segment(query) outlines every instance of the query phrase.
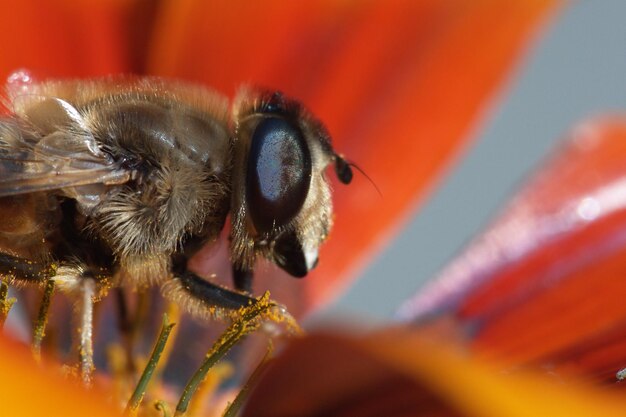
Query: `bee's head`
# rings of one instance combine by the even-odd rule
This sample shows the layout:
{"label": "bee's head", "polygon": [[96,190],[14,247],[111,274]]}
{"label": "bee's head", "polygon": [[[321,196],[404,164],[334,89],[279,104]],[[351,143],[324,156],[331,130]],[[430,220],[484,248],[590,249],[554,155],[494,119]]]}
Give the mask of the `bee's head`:
{"label": "bee's head", "polygon": [[327,237],[332,224],[332,205],[329,186],[324,172],[327,166],[332,163],[340,181],[347,184],[352,178],[351,168],[347,162],[333,151],[328,134],[324,126],[297,102],[289,99],[277,92],[252,91],[246,89],[239,93],[234,109],[235,127],[233,186],[231,251],[235,264],[250,270],[259,253],[295,277],[304,277],[317,263],[319,246]]}

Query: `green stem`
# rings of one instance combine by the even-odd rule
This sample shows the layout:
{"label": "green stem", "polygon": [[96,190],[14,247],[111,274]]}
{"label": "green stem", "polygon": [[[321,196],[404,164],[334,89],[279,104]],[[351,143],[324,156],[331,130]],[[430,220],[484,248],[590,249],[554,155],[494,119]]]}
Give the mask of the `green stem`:
{"label": "green stem", "polygon": [[12,306],[16,300],[15,298],[8,298],[8,285],[4,282],[0,282],[0,331],[3,327],[9,312]]}
{"label": "green stem", "polygon": [[216,363],[239,341],[248,334],[258,328],[259,323],[255,319],[275,306],[268,301],[268,294],[254,304],[245,308],[239,318],[235,319],[213,346],[200,367],[192,377],[185,387],[177,405],[175,417],[183,416],[187,410],[191,399],[211,368]]}
{"label": "green stem", "polygon": [[229,404],[222,417],[235,417],[239,412],[251,389],[255,385],[266,366],[273,350],[273,346],[271,341],[264,356],[252,373],[233,401]]}
{"label": "green stem", "polygon": [[0,303],[5,303],[8,295],[8,285],[4,282],[0,281]]}
{"label": "green stem", "polygon": [[228,338],[220,340],[206,357],[199,369],[196,372],[185,387],[176,408],[176,416],[184,415],[188,408],[189,402],[210,369],[244,336],[242,329],[238,329],[234,332]]}
{"label": "green stem", "polygon": [[46,283],[45,289],[43,295],[34,329],[32,347],[33,353],[36,359],[40,361],[41,355],[41,347],[43,338],[45,334],[45,330],[48,320],[48,315],[51,299],[54,289],[55,284],[53,280],[49,279]]}
{"label": "green stem", "polygon": [[154,347],[149,360],[126,407],[126,414],[134,414],[138,408],[142,401],[148,384],[158,363],[166,344],[171,331],[175,325],[174,323],[170,323],[167,314],[164,314],[162,327],[156,343]]}

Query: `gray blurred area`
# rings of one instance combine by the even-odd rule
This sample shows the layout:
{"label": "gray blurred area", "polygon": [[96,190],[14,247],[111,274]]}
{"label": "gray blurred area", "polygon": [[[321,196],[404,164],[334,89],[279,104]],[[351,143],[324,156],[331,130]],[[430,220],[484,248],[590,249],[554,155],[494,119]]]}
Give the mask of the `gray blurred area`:
{"label": "gray blurred area", "polygon": [[577,122],[597,114],[620,111],[626,113],[626,0],[587,0],[572,3],[558,15],[543,33],[500,94],[492,103],[480,129],[475,132],[474,144],[457,166],[443,180],[437,189],[387,250],[380,255],[346,295],[340,298],[337,303],[313,318],[313,323],[344,317],[370,323],[392,320],[394,310],[469,242],[472,237],[483,229],[536,166]]}

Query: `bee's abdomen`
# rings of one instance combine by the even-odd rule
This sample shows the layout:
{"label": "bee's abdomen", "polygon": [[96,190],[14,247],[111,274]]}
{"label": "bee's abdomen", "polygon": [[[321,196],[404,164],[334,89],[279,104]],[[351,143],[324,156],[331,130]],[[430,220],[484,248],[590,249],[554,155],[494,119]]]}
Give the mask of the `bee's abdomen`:
{"label": "bee's abdomen", "polygon": [[0,224],[0,250],[30,259],[41,259],[48,256],[48,243],[47,238],[49,234],[53,233],[58,222],[60,213],[51,202],[54,198],[46,193],[35,193],[0,198],[0,216],[3,220]]}

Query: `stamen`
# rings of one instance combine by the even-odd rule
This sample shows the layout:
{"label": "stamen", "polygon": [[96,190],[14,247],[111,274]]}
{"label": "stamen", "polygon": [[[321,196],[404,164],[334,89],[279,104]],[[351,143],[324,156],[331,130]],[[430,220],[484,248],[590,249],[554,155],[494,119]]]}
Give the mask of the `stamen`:
{"label": "stamen", "polygon": [[167,342],[170,333],[175,324],[169,322],[168,315],[164,313],[162,327],[160,333],[149,360],[126,407],[125,414],[135,416],[145,394],[147,386],[156,368]]}
{"label": "stamen", "polygon": [[163,417],[171,417],[171,411],[169,407],[165,401],[159,400],[160,401],[156,401],[154,405],[156,410],[162,412]]}
{"label": "stamen", "polygon": [[4,282],[0,281],[0,330],[2,330],[4,326],[6,319],[11,308],[16,301],[15,297],[8,298],[8,285]]}
{"label": "stamen", "polygon": [[191,399],[197,390],[200,384],[205,378],[209,370],[237,343],[246,336],[260,327],[260,321],[265,318],[267,313],[274,309],[275,304],[269,301],[269,292],[266,292],[257,302],[246,307],[242,307],[238,312],[239,314],[216,342],[208,353],[202,364],[186,385],[177,405],[176,410],[175,417],[182,416],[186,413]]}
{"label": "stamen", "polygon": [[48,320],[49,307],[55,284],[54,280],[48,279],[46,284],[36,321],[34,326],[32,346],[32,351],[36,361],[41,361],[41,346],[43,338],[45,334],[45,330]]}

